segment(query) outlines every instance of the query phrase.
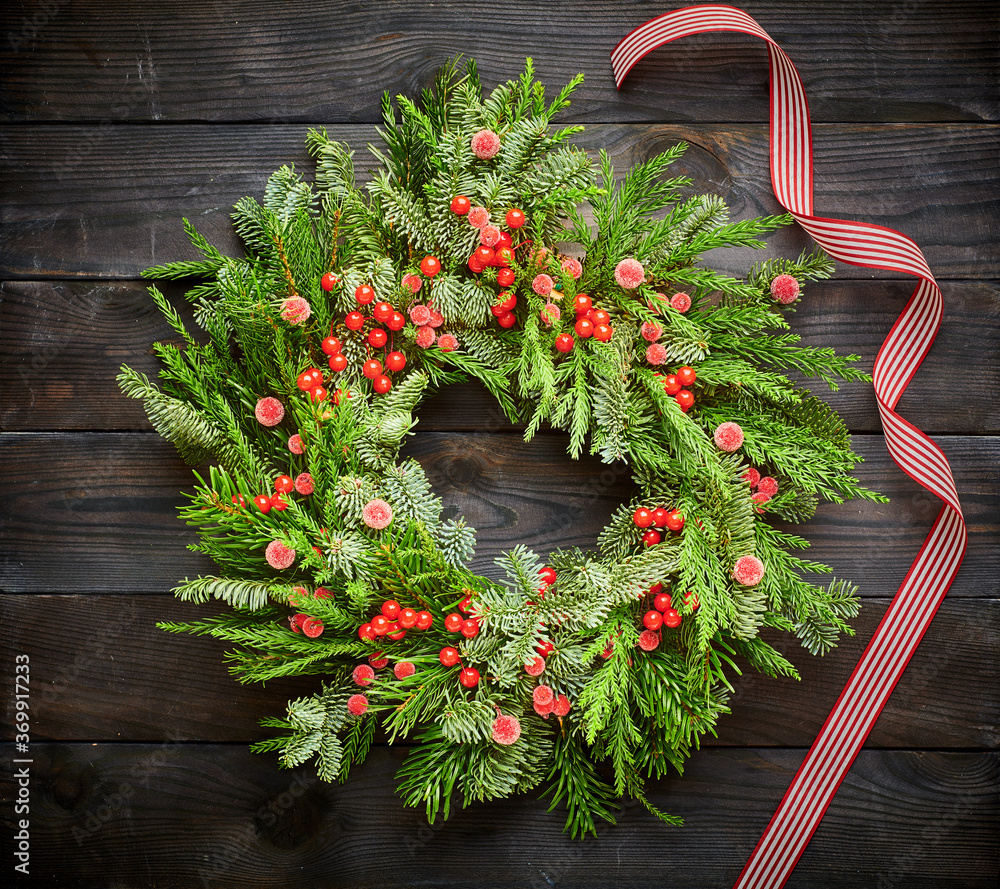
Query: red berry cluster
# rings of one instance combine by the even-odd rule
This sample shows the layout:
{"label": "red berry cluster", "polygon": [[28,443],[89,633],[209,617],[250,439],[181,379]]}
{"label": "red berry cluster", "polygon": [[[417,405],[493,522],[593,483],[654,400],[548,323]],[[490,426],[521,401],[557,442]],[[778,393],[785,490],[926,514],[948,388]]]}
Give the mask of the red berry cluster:
{"label": "red berry cluster", "polygon": [[662,381],[664,392],[675,397],[676,402],[685,413],[695,404],[695,394],[688,389],[697,381],[696,371],[691,367],[686,365],[679,368],[672,374],[663,377],[657,374]]}
{"label": "red berry cluster", "polygon": [[[453,612],[446,617],[444,623],[446,630],[453,633],[459,633],[467,639],[474,638],[480,631],[480,625],[472,599],[471,592],[467,591],[465,596],[458,605],[459,612]],[[463,666],[459,673],[459,683],[466,688],[473,688],[477,686],[481,678],[479,671],[472,667]],[[439,652],[439,661],[446,667],[460,665],[460,655],[457,649],[451,646],[444,646]]]}
{"label": "red berry cluster", "polygon": [[638,507],[633,514],[633,522],[635,526],[646,531],[642,536],[642,541],[648,548],[662,542],[663,536],[658,529],[665,528],[675,533],[679,533],[684,528],[685,518],[677,509],[670,509],[661,506],[650,509],[646,507]]}
{"label": "red berry cluster", "polygon": [[424,630],[430,629],[433,624],[433,615],[425,610],[418,611],[409,607],[403,607],[395,600],[390,599],[383,602],[380,611],[370,621],[361,625],[358,630],[359,638],[368,642],[383,636],[396,641],[402,640],[409,629]]}
{"label": "red berry cluster", "polygon": [[[304,613],[298,612],[289,616],[288,621],[290,628],[296,633],[300,632],[311,638],[315,638],[322,634],[325,626],[321,620]],[[308,591],[303,586],[295,586],[290,600],[292,604],[302,606],[310,597]],[[321,586],[316,588],[310,598],[318,600],[333,598],[333,592]]]}
{"label": "red berry cluster", "polygon": [[545,719],[552,713],[558,717],[566,716],[571,708],[571,703],[565,694],[556,695],[554,691],[549,685],[539,684],[534,688],[532,696],[533,710]]}
{"label": "red berry cluster", "polygon": [[[674,607],[671,594],[664,592],[662,584],[656,583],[643,595],[651,598],[653,607],[643,614],[642,623],[644,628],[639,637],[639,647],[647,651],[653,650],[659,645],[661,628],[665,627],[673,629],[680,626],[683,619],[678,610]],[[699,606],[698,597],[689,590],[684,597],[685,606],[695,612]]]}
{"label": "red berry cluster", "polygon": [[[294,491],[302,496],[308,496],[312,494],[314,489],[312,476],[308,473],[301,473],[294,478],[287,475],[279,475],[274,482],[275,493],[271,494],[261,494],[254,497],[253,501],[262,514],[267,514],[273,509],[280,512],[288,508],[289,503],[283,498]],[[247,499],[241,492],[232,496],[233,505],[241,509],[247,506]]]}
{"label": "red berry cluster", "polygon": [[751,498],[755,505],[755,511],[759,513],[763,512],[763,505],[778,493],[778,482],[773,478],[768,476],[762,477],[757,469],[750,467],[742,476],[748,483],[753,492]]}
{"label": "red berry cluster", "polygon": [[610,322],[610,315],[604,310],[593,306],[591,297],[586,293],[578,293],[574,299],[573,306],[576,317],[574,328],[575,332],[579,338],[586,339],[591,337],[600,342],[609,342],[614,332]]}

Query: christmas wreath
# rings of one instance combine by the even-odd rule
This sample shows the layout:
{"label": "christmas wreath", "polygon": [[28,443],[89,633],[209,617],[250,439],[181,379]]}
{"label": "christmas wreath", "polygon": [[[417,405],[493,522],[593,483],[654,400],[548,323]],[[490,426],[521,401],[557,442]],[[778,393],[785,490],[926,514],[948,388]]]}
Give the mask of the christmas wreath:
{"label": "christmas wreath", "polygon": [[[616,177],[604,151],[595,161],[570,141],[582,127],[551,128],[582,76],[548,102],[528,60],[523,76],[483,95],[474,64],[446,66],[420,101],[384,98],[380,169],[362,189],[356,184],[351,151],[316,129],[306,139],[316,163],[315,183],[284,166],[269,178],[262,203],[245,198],[232,217],[249,254],[227,258],[184,222],[201,258],[148,269],[150,279],[198,278],[188,293],[201,334],[193,336],[156,286],[149,291],[181,340],[154,346],[162,364],[159,387],[126,366],[118,379],[126,394],[143,400],[152,424],[192,465],[211,461],[181,512],[221,574],[184,581],[175,592],[184,601],[225,600],[230,610],[195,622],[160,624],[164,630],[210,635],[233,643],[229,669],[246,682],[313,673],[322,677],[317,693],[289,702],[286,716],[262,719],[278,736],[254,745],[292,768],[314,758],[321,779],[342,779],[366,756],[379,723],[388,739],[416,741],[399,775],[402,800],[446,819],[452,803],[501,798],[542,785],[574,835],[592,831],[621,795],[633,796],[666,821],[644,796],[644,781],[676,769],[726,710],[738,656],[767,674],[796,675],[793,665],[759,635],[765,626],[794,633],[813,654],[829,649],[859,609],[852,584],[814,582],[831,569],[793,554],[809,544],[768,521],[807,521],[820,500],[881,499],[850,476],[858,459],[841,418],[784,372],[826,381],[869,379],[831,349],[802,347],[785,320],[807,281],[830,276],[833,264],[820,253],[756,264],[742,282],[698,264],[705,250],[763,245],[762,236],[792,221],[787,215],[732,222],[717,195],[685,196],[690,181],[665,175],[686,146],[679,145]],[[630,466],[635,492],[599,536],[595,552],[559,551],[546,560],[520,546],[497,560],[503,581],[475,575],[467,568],[475,533],[461,520],[447,520],[420,464],[399,454],[425,395],[468,377],[481,381],[529,441],[544,423],[567,432],[571,458],[589,452]]]}

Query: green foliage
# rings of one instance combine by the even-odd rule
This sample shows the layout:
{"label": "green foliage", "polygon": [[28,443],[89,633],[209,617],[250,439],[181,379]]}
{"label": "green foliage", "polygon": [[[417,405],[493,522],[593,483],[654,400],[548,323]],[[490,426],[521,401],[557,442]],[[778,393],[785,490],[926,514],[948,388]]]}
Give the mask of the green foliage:
{"label": "green foliage", "polygon": [[[223,603],[229,610],[187,623],[161,623],[162,630],[211,636],[229,643],[228,668],[242,682],[311,675],[323,678],[318,692],[290,702],[286,716],[262,720],[277,735],[253,746],[291,768],[313,760],[322,780],[342,780],[365,758],[378,723],[390,741],[416,741],[399,775],[401,798],[436,820],[460,806],[545,787],[573,837],[595,832],[598,820],[615,822],[615,798],[630,796],[668,824],[678,821],[649,803],[644,784],[677,770],[724,713],[739,659],[766,674],[796,676],[792,663],[759,636],[764,626],[795,634],[813,654],[830,649],[858,611],[855,588],[844,581],[812,582],[830,569],[796,555],[808,543],[768,522],[807,520],[820,500],[882,499],[851,477],[857,458],[841,418],[786,373],[837,383],[868,378],[828,347],[803,347],[768,292],[774,276],[789,273],[802,283],[830,276],[833,264],[820,252],[758,263],[742,281],[701,264],[706,251],[733,246],[757,248],[788,216],[733,221],[720,197],[689,194],[690,181],[667,175],[684,144],[649,159],[618,177],[604,151],[595,161],[570,142],[579,127],[552,128],[580,77],[548,100],[529,59],[523,76],[484,94],[474,63],[447,65],[420,100],[384,97],[378,172],[361,188],[348,147],[313,129],[305,141],[316,166],[314,182],[285,165],[267,180],[262,201],[244,197],[233,210],[233,226],[247,246],[246,258],[225,257],[184,221],[198,257],[149,269],[149,279],[195,279],[187,294],[199,332],[188,332],[181,314],[155,286],[149,292],[178,338],[154,347],[162,365],[158,386],[126,366],[118,378],[125,394],[142,400],[154,428],[200,471],[180,517],[198,532],[197,548],[219,565],[219,575],[185,580],[174,592],[185,601]],[[636,491],[599,536],[596,552],[565,551],[547,556],[557,581],[541,585],[542,556],[520,546],[498,559],[503,583],[470,572],[476,533],[460,518],[446,518],[425,469],[399,455],[427,395],[468,377],[479,380],[529,439],[546,426],[567,431],[571,458],[589,451],[632,477]],[[472,252],[501,235],[450,209],[454,196],[463,195],[511,238],[508,271],[469,263]],[[385,601],[431,616],[432,627],[368,638]],[[646,546],[632,513],[660,507],[686,516],[684,528]],[[651,639],[641,621],[660,591],[671,594],[676,620]],[[761,584],[746,588],[733,579],[733,565],[743,555],[756,555],[766,567]],[[718,450],[711,435],[722,422],[739,422],[746,442],[734,455]],[[666,376],[693,365],[693,408],[681,409]],[[588,338],[575,327],[577,296],[589,293],[601,332]],[[450,645],[481,680],[467,689],[437,655]],[[470,638],[445,630],[444,619],[462,607],[480,626]],[[495,719],[515,715],[522,731],[517,743],[494,741]],[[389,662],[361,686],[351,672],[378,652]],[[379,395],[362,365],[377,355],[391,391]],[[492,130],[501,147],[489,158],[471,148],[480,130]],[[642,264],[642,281],[619,283],[616,269],[624,259]],[[746,477],[750,466],[774,483],[776,494],[755,494]],[[518,300],[503,328],[493,314],[503,291]],[[359,306],[356,290],[369,285],[389,311]],[[552,689],[556,716],[532,704],[539,685]],[[265,398],[280,402],[282,418],[256,418]],[[334,335],[347,367],[327,365]],[[353,716],[346,702],[363,693],[368,710]],[[691,308],[679,311],[668,298],[684,289]],[[387,332],[384,352],[368,338],[373,327]],[[428,254],[441,263],[435,276],[420,272]],[[524,227],[507,226],[506,213],[523,210]],[[346,326],[347,313],[362,310],[362,329]],[[389,368],[389,351],[401,353],[406,366]],[[568,352],[555,347],[567,333],[575,338]],[[287,564],[268,554],[292,553]]]}

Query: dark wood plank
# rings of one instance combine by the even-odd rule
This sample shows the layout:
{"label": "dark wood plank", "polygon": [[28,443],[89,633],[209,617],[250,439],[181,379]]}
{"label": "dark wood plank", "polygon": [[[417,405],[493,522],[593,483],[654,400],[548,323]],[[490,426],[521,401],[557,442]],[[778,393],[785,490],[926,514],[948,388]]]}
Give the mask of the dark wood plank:
{"label": "dark wood plank", "polygon": [[[641,61],[622,94],[615,91],[608,54],[631,29],[679,4],[653,4],[631,0],[606,7],[582,0],[561,3],[557,14],[545,15],[527,0],[504,3],[502,14],[485,14],[480,4],[464,0],[426,4],[403,0],[384,0],[378,4],[299,3],[293,13],[276,18],[273,4],[217,2],[145,3],[140,8],[122,0],[95,5],[78,0],[46,4],[36,1],[7,4],[0,72],[0,111],[7,120],[337,120],[376,121],[382,91],[411,93],[430,84],[437,66],[460,53],[477,58],[487,86],[517,76],[524,54],[535,57],[540,75],[555,89],[581,69],[588,77],[577,98],[574,112],[607,120],[764,120],[767,113],[766,56],[762,42],[742,35],[714,35],[681,41]],[[753,0],[742,4],[793,58],[803,77],[815,120],[997,120],[997,13],[995,3],[936,0],[884,5],[857,0],[808,6]]]}
{"label": "dark wood plank", "polygon": [[[686,818],[684,828],[667,828],[635,804],[621,806],[618,826],[605,828],[597,839],[576,842],[561,832],[561,813],[546,814],[547,804],[526,796],[500,804],[478,804],[429,829],[420,811],[403,808],[392,788],[404,751],[379,747],[344,785],[322,785],[307,768],[284,773],[240,748],[168,743],[157,745],[33,744],[31,829],[32,877],[52,886],[263,887],[468,887],[579,886],[731,886],[801,759],[801,750],[706,750],[694,755],[683,778],[654,783],[649,798],[655,805]],[[993,889],[1000,861],[1000,800],[995,792],[1000,771],[997,753],[863,751],[855,763],[788,885],[791,889],[905,885],[912,889]],[[15,793],[9,755],[0,774],[6,795]]]}
{"label": "dark wood plank", "polygon": [[[312,169],[303,144],[306,128],[301,126],[116,126],[86,127],[60,125],[7,127],[0,130],[0,192],[5,198],[0,225],[0,275],[14,278],[69,277],[133,278],[150,265],[189,256],[179,219],[188,216],[207,237],[227,252],[239,249],[228,218],[232,205],[244,195],[261,195],[266,177],[284,162]],[[998,206],[1000,128],[993,125],[862,126],[822,125],[816,127],[816,210],[847,218],[858,217],[902,230],[921,245],[938,278],[1000,278]],[[780,211],[769,186],[767,128],[759,125],[660,125],[594,124],[577,141],[589,150],[606,147],[619,170],[658,153],[682,139],[692,145],[675,170],[694,179],[694,190],[717,193],[728,201],[735,219]],[[809,243],[803,231],[794,227],[773,235],[765,252],[739,248],[708,256],[715,267],[742,278],[751,263],[771,255],[795,255]],[[373,162],[363,147],[375,137],[371,125],[330,126],[331,134],[356,148],[358,165],[368,170]],[[839,277],[869,278],[881,274],[845,265]]]}
{"label": "dark wood plank", "polygon": [[[212,572],[211,562],[185,548],[194,538],[173,513],[192,479],[170,445],[153,434],[21,434],[0,436],[0,473],[7,483],[6,512],[0,516],[0,537],[4,542],[0,573],[0,588],[13,592],[166,592],[187,575]],[[540,436],[528,446],[515,434],[460,434],[428,433],[415,436],[405,450],[422,462],[448,512],[459,512],[478,530],[479,546],[472,568],[495,577],[495,557],[520,543],[542,552],[569,546],[590,547],[615,508],[630,495],[629,474],[588,457],[575,463],[566,457],[563,435]],[[940,504],[892,465],[879,436],[857,436],[854,447],[866,460],[857,468],[860,480],[892,497],[891,504],[824,504],[804,532],[813,543],[810,556],[833,567],[837,575],[855,579],[867,597],[892,597],[923,540]],[[957,596],[997,597],[998,585],[995,560],[1000,534],[996,467],[1000,461],[1000,437],[945,437],[940,442],[954,469],[970,532],[969,552],[952,592]]]}
{"label": "dark wood plank", "polygon": [[[33,738],[84,741],[154,741],[174,734],[201,741],[248,743],[271,735],[257,724],[260,717],[284,714],[286,701],[318,689],[318,677],[248,686],[236,683],[224,667],[222,642],[157,631],[155,622],[192,620],[218,611],[218,605],[195,606],[164,596],[87,596],[7,595],[0,597],[0,661],[10,664],[18,652],[30,656],[32,697],[31,725]],[[1000,666],[1000,600],[949,600],[945,602],[868,740],[869,746],[907,748],[994,748],[1000,745],[1000,706],[994,682]],[[787,653],[802,672],[802,681],[769,679],[749,670],[734,678],[733,713],[720,721],[718,738],[704,737],[705,746],[807,746],[814,738],[887,606],[885,599],[867,600],[855,626],[857,635],[823,658],[811,657],[789,638],[769,633],[769,640]],[[14,722],[13,698],[6,703],[6,723]],[[943,694],[944,689],[961,689],[961,695]],[[183,701],[175,695],[183,687]]]}
{"label": "dark wood plank", "polygon": [[[123,361],[152,377],[159,366],[149,347],[154,341],[172,338],[173,333],[156,310],[143,285],[137,282],[7,282],[0,283],[0,332],[4,345],[0,352],[0,428],[9,431],[150,429],[140,404],[122,397],[114,380]],[[997,433],[1000,429],[1000,405],[993,394],[1000,389],[1000,288],[992,282],[947,282],[943,285],[948,313],[930,355],[901,403],[900,411],[922,429],[932,432]],[[834,345],[842,353],[860,354],[863,368],[870,370],[878,349],[913,288],[909,281],[831,281],[810,285],[808,297],[790,321],[808,346]],[[425,431],[462,430],[496,431],[510,427],[493,400],[480,385],[453,386],[429,401],[420,413],[420,429]],[[853,383],[832,394],[821,383],[817,391],[840,413],[854,432],[878,432],[880,423],[872,387]],[[165,288],[180,312],[191,319],[179,286]],[[961,396],[951,387],[941,381],[954,379]],[[960,378],[953,377],[955,367],[963,368]]]}

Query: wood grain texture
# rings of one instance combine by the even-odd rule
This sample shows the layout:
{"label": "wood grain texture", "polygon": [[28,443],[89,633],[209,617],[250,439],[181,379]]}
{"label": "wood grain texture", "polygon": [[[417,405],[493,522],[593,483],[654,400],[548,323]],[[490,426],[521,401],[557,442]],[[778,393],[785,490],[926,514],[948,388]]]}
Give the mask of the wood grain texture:
{"label": "wood grain texture", "polygon": [[[179,887],[296,887],[476,887],[730,887],[804,754],[801,750],[705,750],[691,758],[683,780],[665,779],[651,786],[650,802],[687,820],[684,829],[664,827],[636,804],[621,808],[617,825],[582,843],[561,833],[561,818],[546,813],[547,804],[526,796],[497,805],[477,804],[430,829],[419,811],[404,808],[393,792],[394,777],[405,752],[378,746],[346,785],[323,785],[306,768],[287,773],[240,748],[167,742],[161,745],[34,744],[32,846],[33,878],[47,885]],[[862,751],[788,885],[789,889],[818,886],[828,889],[905,885],[910,889],[994,889],[1000,853],[995,840],[1000,820],[997,753]],[[13,790],[8,756],[0,776],[6,793]]]}
{"label": "wood grain texture", "polygon": [[[125,362],[152,378],[160,365],[151,351],[151,343],[175,337],[140,282],[9,281],[0,285],[0,428],[7,431],[98,430],[150,430],[140,403],[122,396],[114,380],[120,365]],[[932,351],[901,402],[901,413],[926,432],[1000,433],[1000,286],[992,282],[945,282],[946,317]],[[835,347],[840,353],[861,355],[860,368],[870,371],[879,347],[913,288],[909,281],[835,281],[813,283],[790,321],[806,346]],[[511,427],[483,387],[473,384],[446,388],[419,410],[421,431],[500,431]],[[880,432],[880,423],[872,387],[850,383],[831,393],[821,382],[816,390],[843,418],[853,432]],[[190,325],[190,311],[177,284],[164,288]],[[960,400],[941,381],[952,376],[956,367],[962,367]]]}
{"label": "wood grain texture", "polygon": [[[228,218],[232,205],[244,195],[262,195],[266,177],[282,164],[293,163],[306,172],[313,168],[303,145],[307,126],[85,126],[57,125],[0,127],[0,276],[18,278],[136,278],[145,267],[193,255],[179,223],[184,216],[226,253],[240,250]],[[1000,128],[995,125],[862,126],[833,124],[814,127],[817,212],[865,220],[899,229],[919,243],[938,278],[1000,278],[1000,188]],[[659,153],[681,140],[691,148],[671,171],[693,179],[692,191],[717,193],[728,202],[734,219],[781,212],[770,188],[766,126],[693,124],[677,125],[593,124],[576,141],[588,150],[607,149],[619,171]],[[752,262],[774,255],[794,256],[811,242],[797,226],[773,234],[767,251],[738,248],[706,254],[706,263],[742,278]],[[336,124],[327,127],[331,135],[355,148],[358,170],[369,171],[374,161],[363,147],[375,138],[373,126]],[[844,279],[889,275],[845,265],[837,273]]]}
{"label": "wood grain texture", "polygon": [[[167,592],[186,575],[214,572],[212,562],[183,548],[196,539],[174,514],[193,479],[170,445],[154,434],[22,434],[0,437],[0,471],[8,486],[5,515],[0,515],[0,536],[7,542],[0,560],[0,587],[11,592]],[[461,513],[478,532],[478,550],[471,564],[475,571],[497,577],[496,556],[520,543],[544,554],[559,547],[591,547],[616,507],[630,496],[630,478],[624,467],[607,467],[595,458],[568,460],[564,435],[539,436],[527,446],[515,434],[416,434],[403,452],[420,460],[448,514]],[[833,566],[836,575],[855,579],[867,597],[892,597],[938,511],[938,501],[894,467],[879,436],[856,436],[855,449],[866,460],[858,467],[857,478],[891,497],[891,503],[823,504],[804,532],[812,542],[810,557]],[[969,551],[951,595],[995,598],[999,592],[995,560],[1000,534],[996,468],[1000,460],[1000,438],[949,436],[940,441],[954,470],[970,532]]]}
{"label": "wood grain texture", "polygon": [[[0,115],[12,121],[113,120],[176,121],[376,121],[381,92],[413,94],[431,84],[438,66],[459,54],[476,57],[487,88],[518,75],[524,56],[534,57],[539,75],[555,89],[580,70],[588,76],[574,104],[575,115],[604,120],[767,120],[767,62],[763,42],[741,35],[700,36],[675,43],[640,62],[622,93],[615,92],[608,55],[623,36],[646,20],[684,4],[629,1],[604,6],[580,0],[545,9],[531,2],[509,2],[492,14],[470,0],[447,0],[430,4],[393,0],[370,3],[304,1],[276,21],[273,3],[226,0],[135,5],[124,0],[105,2],[30,0],[5,4],[3,54],[0,58]],[[861,0],[803,5],[780,0],[749,0],[741,5],[785,48],[803,76],[814,120],[935,121],[998,120],[998,14],[994,3],[939,0],[875,5]]]}
{"label": "wood grain texture", "polygon": [[[190,621],[220,611],[219,605],[196,606],[165,596],[40,595],[0,597],[0,662],[12,663],[16,652],[29,654],[31,667],[32,738],[73,741],[155,741],[173,735],[196,741],[249,743],[272,735],[257,724],[263,715],[284,715],[287,700],[317,691],[318,677],[250,685],[237,684],[223,663],[224,643],[204,638],[169,634],[156,629],[156,621]],[[870,747],[975,749],[1000,747],[1000,703],[995,692],[995,678],[1000,668],[1000,602],[993,600],[947,599],[868,740]],[[767,632],[767,639],[787,654],[800,669],[802,680],[766,678],[746,666],[742,676],[733,675],[732,714],[720,720],[718,738],[704,737],[703,746],[809,746],[886,608],[886,599],[867,599],[855,626],[857,636],[844,638],[838,648],[823,658],[811,657],[790,636]],[[5,724],[14,723],[13,700],[5,701]],[[961,687],[962,695],[942,695],[942,689]]]}

